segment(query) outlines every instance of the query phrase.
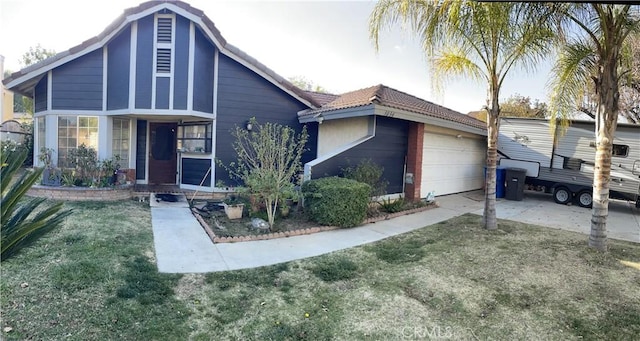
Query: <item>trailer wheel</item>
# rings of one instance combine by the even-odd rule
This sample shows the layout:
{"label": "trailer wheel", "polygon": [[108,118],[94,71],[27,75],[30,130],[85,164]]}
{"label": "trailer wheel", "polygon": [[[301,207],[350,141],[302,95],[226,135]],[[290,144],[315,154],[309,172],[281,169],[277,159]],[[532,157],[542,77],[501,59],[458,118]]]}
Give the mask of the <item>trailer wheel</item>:
{"label": "trailer wheel", "polygon": [[592,195],[592,191],[588,190],[581,190],[577,195],[577,201],[579,206],[587,208],[591,208],[592,206],[592,199],[593,201]]}
{"label": "trailer wheel", "polygon": [[568,188],[563,186],[560,186],[555,188],[553,193],[554,201],[559,204],[566,204],[570,202],[572,197],[572,193],[571,192]]}

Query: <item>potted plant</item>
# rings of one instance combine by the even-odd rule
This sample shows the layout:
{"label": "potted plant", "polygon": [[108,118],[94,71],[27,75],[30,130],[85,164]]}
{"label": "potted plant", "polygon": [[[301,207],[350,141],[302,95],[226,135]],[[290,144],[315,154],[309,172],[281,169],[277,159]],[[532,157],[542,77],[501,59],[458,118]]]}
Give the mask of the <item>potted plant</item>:
{"label": "potted plant", "polygon": [[244,206],[244,202],[237,196],[233,195],[228,197],[224,200],[223,205],[225,213],[229,219],[233,220],[234,219],[241,219],[243,215]]}

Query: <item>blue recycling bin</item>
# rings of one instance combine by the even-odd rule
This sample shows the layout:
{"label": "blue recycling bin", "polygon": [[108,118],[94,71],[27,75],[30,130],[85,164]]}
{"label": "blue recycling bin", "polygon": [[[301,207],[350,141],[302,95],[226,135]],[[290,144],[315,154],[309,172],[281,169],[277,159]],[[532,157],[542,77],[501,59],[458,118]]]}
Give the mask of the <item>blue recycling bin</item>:
{"label": "blue recycling bin", "polygon": [[[504,198],[505,196],[505,190],[506,172],[506,168],[504,167],[498,166],[496,170],[496,197],[499,198]],[[484,170],[484,176],[486,180],[486,172],[487,168],[485,165]]]}

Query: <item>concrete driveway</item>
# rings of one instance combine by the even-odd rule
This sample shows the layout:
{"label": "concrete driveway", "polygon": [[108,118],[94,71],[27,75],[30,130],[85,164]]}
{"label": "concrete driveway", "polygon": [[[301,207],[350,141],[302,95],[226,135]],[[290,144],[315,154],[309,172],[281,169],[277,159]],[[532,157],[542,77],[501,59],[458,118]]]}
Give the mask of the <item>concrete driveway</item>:
{"label": "concrete driveway", "polygon": [[[572,206],[556,204],[550,194],[529,191],[525,191],[524,201],[512,201],[504,199],[498,199],[496,210],[498,219],[505,219],[583,233],[588,235],[590,231],[591,210],[574,205]],[[609,206],[609,214],[607,222],[608,237],[612,238],[640,243],[640,209],[635,208],[635,203],[617,200],[611,200]],[[482,190],[435,198],[440,204],[441,208],[470,212],[481,215],[483,214],[484,200]]]}

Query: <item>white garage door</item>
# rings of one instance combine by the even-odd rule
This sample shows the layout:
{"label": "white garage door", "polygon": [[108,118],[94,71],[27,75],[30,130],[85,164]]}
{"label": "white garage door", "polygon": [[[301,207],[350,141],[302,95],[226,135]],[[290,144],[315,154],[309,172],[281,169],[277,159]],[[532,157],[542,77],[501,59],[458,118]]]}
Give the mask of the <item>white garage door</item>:
{"label": "white garage door", "polygon": [[483,187],[483,172],[486,155],[486,141],[482,138],[472,138],[464,137],[458,138],[454,136],[426,132],[424,136],[421,194],[425,198],[429,192],[434,191],[436,196],[479,189]]}

